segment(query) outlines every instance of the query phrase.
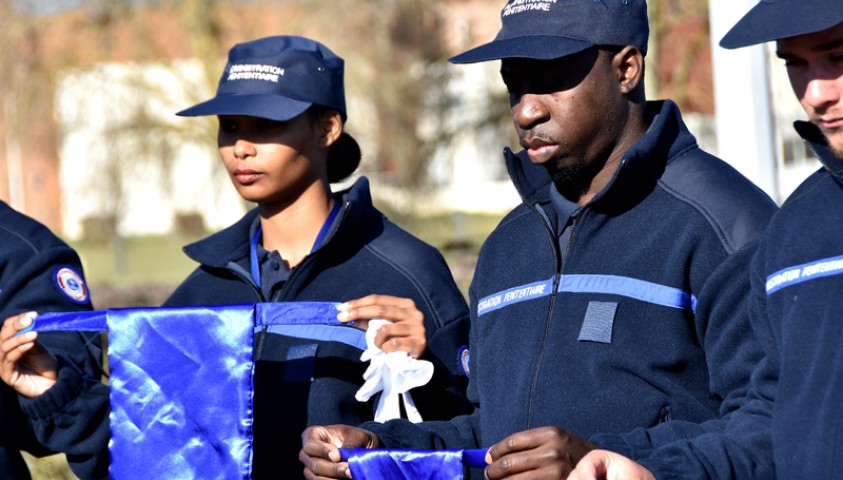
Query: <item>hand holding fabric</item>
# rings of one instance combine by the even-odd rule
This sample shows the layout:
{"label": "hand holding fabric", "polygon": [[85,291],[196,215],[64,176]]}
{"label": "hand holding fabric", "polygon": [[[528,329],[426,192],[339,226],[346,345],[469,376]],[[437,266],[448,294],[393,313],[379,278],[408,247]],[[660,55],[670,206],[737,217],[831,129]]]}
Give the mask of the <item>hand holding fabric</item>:
{"label": "hand holding fabric", "polygon": [[579,461],[574,471],[568,476],[568,480],[655,480],[654,475],[647,469],[630,459],[617,453],[604,450],[593,450]]}
{"label": "hand holding fabric", "polygon": [[542,427],[516,433],[505,438],[491,447],[485,460],[489,465],[486,470],[486,479],[495,480],[513,477],[520,474],[529,472],[531,478],[565,478],[575,467],[578,461],[590,451],[596,448],[596,445],[556,427]]}
{"label": "hand holding fabric", "polygon": [[375,434],[369,431],[346,425],[332,425],[328,426],[313,426],[306,429],[302,435],[302,448],[299,457],[305,468],[304,475],[308,480],[319,479],[347,479],[351,477],[347,462],[342,462],[342,456],[338,448],[364,448],[369,449],[378,448],[380,444],[379,440]]}
{"label": "hand holding fabric", "polygon": [[36,315],[34,311],[7,318],[0,329],[0,378],[20,394],[29,398],[35,397],[44,393],[55,384],[58,377],[58,363],[55,357],[45,348],[37,342],[37,332],[31,331],[16,335],[20,331],[30,326]]}
{"label": "hand holding fabric", "polygon": [[420,358],[426,350],[426,331],[424,325],[424,316],[411,299],[384,295],[370,295],[365,297],[347,302],[337,307],[341,312],[337,319],[344,322],[354,322],[355,327],[368,331],[368,324],[371,319],[383,319],[388,320],[392,323],[380,329],[374,339],[374,344],[385,352],[404,351],[414,358]]}

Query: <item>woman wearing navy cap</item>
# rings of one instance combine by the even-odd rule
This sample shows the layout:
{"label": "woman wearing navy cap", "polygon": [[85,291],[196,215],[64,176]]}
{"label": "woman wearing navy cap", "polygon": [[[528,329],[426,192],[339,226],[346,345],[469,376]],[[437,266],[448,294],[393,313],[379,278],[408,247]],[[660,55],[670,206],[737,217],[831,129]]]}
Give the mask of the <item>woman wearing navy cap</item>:
{"label": "woman wearing navy cap", "polygon": [[[467,381],[460,367],[460,354],[468,340],[468,309],[440,252],[391,223],[372,204],[366,177],[359,178],[348,190],[332,193],[329,185],[350,176],[360,163],[360,148],[344,130],[346,115],[343,81],[343,60],[318,42],[294,36],[273,36],[233,46],[215,98],[178,113],[183,116],[216,115],[219,120],[218,145],[223,164],[240,196],[257,205],[237,223],[183,249],[201,265],[174,291],[164,306],[217,305],[289,301],[342,301],[340,320],[355,321],[358,329],[317,325],[265,327],[255,335],[253,476],[257,478],[300,478],[304,469],[298,460],[301,433],[309,424],[356,423],[373,420],[377,396],[363,403],[355,399],[368,365],[359,359],[366,346],[364,327],[373,317],[393,321],[379,330],[375,343],[386,352],[400,350],[433,362],[435,375],[427,385],[411,390],[415,405],[424,420],[448,419],[469,409],[463,394]],[[107,462],[106,439],[101,439],[99,456]]]}
{"label": "woman wearing navy cap", "polygon": [[[382,328],[377,341],[384,351],[405,350],[435,362],[437,373],[431,383],[411,392],[424,419],[446,419],[465,411],[458,351],[467,343],[468,311],[464,300],[439,252],[391,223],[372,205],[366,178],[361,178],[349,189],[332,195],[329,184],[347,178],[360,163],[360,150],[353,138],[343,131],[346,114],[343,81],[343,60],[319,43],[302,37],[276,36],[239,44],[232,49],[215,98],[178,113],[183,116],[217,115],[219,120],[218,144],[223,163],[241,197],[258,205],[235,225],[185,248],[187,254],[201,264],[168,299],[165,306],[241,303],[263,301],[344,301],[344,320],[383,318],[396,322]],[[359,423],[373,418],[373,403],[354,400],[367,364],[360,362],[362,330],[312,326],[303,329],[286,326],[266,329],[255,336],[255,373],[254,476],[288,478],[303,471],[297,460],[303,428],[316,423]]]}

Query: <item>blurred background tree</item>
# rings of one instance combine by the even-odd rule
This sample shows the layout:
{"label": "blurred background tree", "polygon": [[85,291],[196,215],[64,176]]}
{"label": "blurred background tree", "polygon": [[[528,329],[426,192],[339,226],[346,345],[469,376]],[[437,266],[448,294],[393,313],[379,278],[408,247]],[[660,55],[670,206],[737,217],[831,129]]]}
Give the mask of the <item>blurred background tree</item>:
{"label": "blurred background tree", "polygon": [[713,115],[713,92],[711,76],[710,43],[708,9],[708,2],[704,0],[648,0],[648,13],[650,21],[650,39],[647,57],[649,75],[645,77],[649,98],[672,98],[684,112],[698,112]]}

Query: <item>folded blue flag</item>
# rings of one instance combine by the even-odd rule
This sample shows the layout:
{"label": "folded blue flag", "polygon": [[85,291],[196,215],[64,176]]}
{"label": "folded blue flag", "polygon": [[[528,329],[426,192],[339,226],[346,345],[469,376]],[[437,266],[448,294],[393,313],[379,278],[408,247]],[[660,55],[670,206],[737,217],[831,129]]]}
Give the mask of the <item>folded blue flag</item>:
{"label": "folded blue flag", "polygon": [[172,479],[243,479],[251,476],[253,393],[253,336],[255,327],[275,325],[344,325],[337,320],[336,303],[296,302],[207,307],[118,309],[90,312],[46,313],[37,317],[30,328],[39,331],[105,331],[109,333],[108,355],[111,387],[110,440],[110,477],[117,479],[165,478]]}
{"label": "folded blue flag", "polygon": [[343,460],[348,462],[351,473],[354,480],[379,480],[383,479],[398,480],[463,480],[464,466],[482,468],[486,466],[485,459],[487,449],[426,451],[378,449],[340,449]]}
{"label": "folded blue flag", "polygon": [[[109,332],[108,357],[110,372],[110,477],[118,480],[156,478],[179,479],[251,479],[253,403],[253,334],[257,327],[320,325],[349,327],[337,320],[337,304],[325,302],[282,302],[206,307],[113,309],[87,312],[46,313],[37,317],[27,331],[92,331]],[[485,450],[445,451],[429,452],[343,449],[355,480],[378,479],[462,479],[463,465],[484,467]]]}

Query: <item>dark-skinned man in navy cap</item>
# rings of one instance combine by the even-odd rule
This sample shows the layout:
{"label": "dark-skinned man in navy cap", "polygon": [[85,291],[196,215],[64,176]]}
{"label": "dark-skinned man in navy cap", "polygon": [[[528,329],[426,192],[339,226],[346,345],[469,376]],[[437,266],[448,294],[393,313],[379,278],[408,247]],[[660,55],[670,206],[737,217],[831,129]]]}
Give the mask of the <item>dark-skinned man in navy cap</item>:
{"label": "dark-skinned man in navy cap", "polygon": [[481,478],[564,478],[584,454],[597,446],[634,456],[661,443],[704,433],[724,414],[742,403],[750,373],[762,354],[742,307],[749,285],[746,268],[754,242],[776,208],[771,199],[724,162],[700,150],[673,101],[646,102],[643,79],[649,29],[645,0],[511,0],[501,11],[502,27],[495,40],[450,59],[455,64],[501,60],[501,75],[508,89],[513,122],[523,150],[516,154],[506,148],[504,155],[512,179],[524,202],[504,218],[482,247],[470,292],[472,321],[469,369],[469,397],[476,406],[474,414],[439,423],[367,423],[358,428],[343,426],[313,427],[304,432],[302,455],[308,478],[349,478],[337,447],[437,450],[488,448],[486,472],[471,472]]}
{"label": "dark-skinned man in navy cap", "polygon": [[752,325],[765,350],[766,357],[753,374],[749,401],[729,415],[725,431],[665,446],[638,463],[605,451],[593,451],[580,463],[572,479],[615,478],[725,478],[748,479],[839,478],[843,469],[843,312],[843,187],[843,2],[836,0],[763,0],[752,9],[721,39],[721,47],[734,48],[776,41],[776,55],[782,60],[794,91],[810,121],[795,121],[795,128],[822,163],[822,167],[802,183],[783,204],[760,241],[750,267],[752,291],[749,304]]}

